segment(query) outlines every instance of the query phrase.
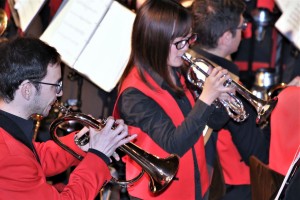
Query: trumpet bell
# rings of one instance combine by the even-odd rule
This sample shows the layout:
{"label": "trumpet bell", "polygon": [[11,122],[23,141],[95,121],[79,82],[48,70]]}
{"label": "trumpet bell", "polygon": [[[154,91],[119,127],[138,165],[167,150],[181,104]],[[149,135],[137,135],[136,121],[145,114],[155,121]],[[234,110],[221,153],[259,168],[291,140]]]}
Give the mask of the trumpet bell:
{"label": "trumpet bell", "polygon": [[[179,156],[175,154],[171,154],[166,158],[160,158],[145,151],[133,143],[130,142],[123,145],[118,148],[127,155],[138,164],[142,167],[142,172],[135,178],[131,180],[127,181],[122,181],[114,179],[117,184],[125,186],[134,183],[142,177],[144,172],[146,172],[150,178],[149,188],[151,192],[155,195],[159,194],[168,187],[175,176],[178,170],[179,166]],[[78,159],[82,161],[83,157],[59,140],[58,136],[56,135],[56,131],[57,127],[63,123],[70,121],[75,121],[80,123],[85,126],[94,128],[99,130],[103,128],[106,124],[106,120],[98,121],[92,117],[81,113],[77,113],[68,111],[65,107],[61,106],[60,105],[60,109],[64,115],[56,119],[51,123],[50,128],[50,135],[54,142]],[[89,140],[89,134],[85,134],[79,138],[75,138],[75,143],[81,146],[86,144]],[[111,128],[115,128],[114,126]]]}
{"label": "trumpet bell", "polygon": [[262,99],[263,104],[259,103],[257,103],[257,107],[256,109],[258,113],[256,120],[256,123],[260,125],[261,125],[267,122],[273,110],[276,106],[278,101],[278,97],[276,96],[271,99],[267,101],[263,101]]}

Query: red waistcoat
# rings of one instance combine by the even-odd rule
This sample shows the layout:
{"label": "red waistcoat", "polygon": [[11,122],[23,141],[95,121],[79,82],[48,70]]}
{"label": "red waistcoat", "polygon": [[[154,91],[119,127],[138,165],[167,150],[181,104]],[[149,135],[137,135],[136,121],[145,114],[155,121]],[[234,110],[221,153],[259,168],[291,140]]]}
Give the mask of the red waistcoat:
{"label": "red waistcoat", "polygon": [[230,132],[227,130],[223,129],[218,133],[217,148],[218,154],[222,168],[225,183],[228,184],[233,185],[237,185],[250,184],[250,171],[249,167],[244,163],[246,162],[241,162],[241,156],[232,140]]}
{"label": "red waistcoat", "polygon": [[269,167],[274,170],[286,176],[287,171],[295,156],[300,147],[300,87],[289,86],[278,94],[278,102],[276,106],[271,115],[271,136],[269,158]]}
{"label": "red waistcoat", "polygon": [[[149,178],[146,174],[133,186],[128,189],[129,193],[134,196],[144,199],[167,199],[165,200],[174,199],[186,199],[191,200],[195,199],[194,166],[193,162],[194,162],[191,149],[183,155],[180,159],[179,169],[176,176],[179,180],[173,180],[169,187],[163,192],[154,198],[148,188]],[[145,78],[157,89],[156,91],[152,90],[145,84],[141,80],[135,67],[123,83],[119,95],[127,88],[132,87],[137,89],[155,101],[163,109],[173,122],[175,126],[179,126],[184,119],[184,117],[176,102],[170,94],[166,91],[161,89],[147,73]],[[148,152],[163,158],[167,157],[169,154],[159,146],[145,133],[138,128],[130,126],[128,130],[132,133],[137,133],[138,135],[137,140],[134,142],[143,149]],[[206,160],[204,152],[204,141],[202,135],[194,146],[197,156],[197,160],[200,172],[202,195],[204,195],[208,189],[209,185],[209,179],[206,164]],[[128,180],[134,177],[141,171],[139,166],[127,156],[125,160],[126,164],[126,174]],[[190,92],[186,90],[186,94],[192,106],[194,105],[194,101]],[[119,118],[117,106],[115,106],[113,114],[115,118]]]}

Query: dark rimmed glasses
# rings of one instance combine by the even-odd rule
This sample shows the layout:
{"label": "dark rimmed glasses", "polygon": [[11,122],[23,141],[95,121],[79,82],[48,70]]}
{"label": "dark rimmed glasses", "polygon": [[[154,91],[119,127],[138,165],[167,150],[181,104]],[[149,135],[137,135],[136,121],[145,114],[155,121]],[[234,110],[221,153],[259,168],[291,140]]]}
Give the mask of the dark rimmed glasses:
{"label": "dark rimmed glasses", "polygon": [[31,81],[34,83],[43,84],[48,85],[55,86],[56,90],[56,94],[60,94],[62,90],[63,84],[62,85],[62,80],[60,81],[56,84],[43,82],[37,81]]}
{"label": "dark rimmed glasses", "polygon": [[188,44],[190,45],[194,43],[197,39],[197,35],[196,33],[192,33],[192,35],[186,39],[184,40],[183,40],[173,43],[175,46],[177,50],[181,50],[182,49]]}
{"label": "dark rimmed glasses", "polygon": [[243,24],[235,28],[238,29],[242,29],[240,30],[245,31],[248,25],[249,24],[245,21],[242,23]]}

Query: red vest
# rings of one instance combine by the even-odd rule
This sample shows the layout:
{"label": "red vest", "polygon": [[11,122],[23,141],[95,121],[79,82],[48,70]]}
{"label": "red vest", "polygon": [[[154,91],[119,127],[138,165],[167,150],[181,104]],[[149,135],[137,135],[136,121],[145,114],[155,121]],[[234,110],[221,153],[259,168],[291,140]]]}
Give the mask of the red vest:
{"label": "red vest", "polygon": [[[167,114],[176,126],[180,125],[184,119],[184,117],[176,102],[168,92],[160,88],[150,76],[146,73],[146,78],[157,90],[155,91],[150,89],[140,78],[136,69],[134,68],[123,83],[119,95],[127,88],[131,87],[136,88],[155,101]],[[194,168],[192,151],[191,149],[180,158],[180,162],[179,169],[176,176],[179,180],[173,180],[169,187],[154,199],[195,199],[195,191]],[[164,158],[170,154],[156,144],[146,133],[142,132],[139,128],[130,126],[129,129],[130,132],[139,134],[135,143],[146,151],[159,157]],[[209,178],[206,165],[206,160],[204,150],[204,141],[202,135],[194,146],[197,156],[197,162],[200,170],[202,195],[204,195],[208,189],[209,185]],[[151,199],[155,197],[150,193],[148,188],[149,180],[149,176],[144,176],[132,187],[128,188],[129,193],[134,196],[144,199]],[[139,166],[127,156],[126,159],[126,175],[128,180],[134,177],[141,171]],[[186,90],[186,94],[192,106],[194,105],[194,101],[190,92]],[[113,114],[115,118],[119,118],[117,106],[115,106]]]}
{"label": "red vest", "polygon": [[245,163],[245,162],[240,161],[242,160],[241,156],[236,148],[236,147],[232,140],[230,132],[227,130],[223,129],[218,133],[217,148],[218,154],[222,168],[225,183],[228,184],[233,185],[237,185],[250,184],[250,172],[249,168]]}
{"label": "red vest", "polygon": [[278,94],[278,102],[276,106],[271,115],[271,139],[270,143],[269,166],[270,168],[284,175],[286,174],[289,167],[292,162],[299,147],[300,143],[300,87],[289,86]]}

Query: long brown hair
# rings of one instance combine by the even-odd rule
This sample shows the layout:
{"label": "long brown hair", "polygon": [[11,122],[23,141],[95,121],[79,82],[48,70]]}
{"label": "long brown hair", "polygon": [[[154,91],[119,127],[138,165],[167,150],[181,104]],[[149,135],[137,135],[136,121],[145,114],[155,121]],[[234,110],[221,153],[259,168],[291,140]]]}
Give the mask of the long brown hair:
{"label": "long brown hair", "polygon": [[190,12],[180,4],[178,2],[171,0],[147,0],[140,8],[138,11],[133,25],[131,47],[131,54],[125,70],[120,80],[121,85],[133,67],[136,66],[140,75],[142,80],[150,87],[153,88],[146,80],[144,74],[144,69],[151,69],[158,73],[169,85],[176,92],[182,93],[182,88],[177,87],[171,80],[167,65],[167,61],[169,54],[171,42],[176,38],[188,35],[191,30],[192,24],[192,18]]}

